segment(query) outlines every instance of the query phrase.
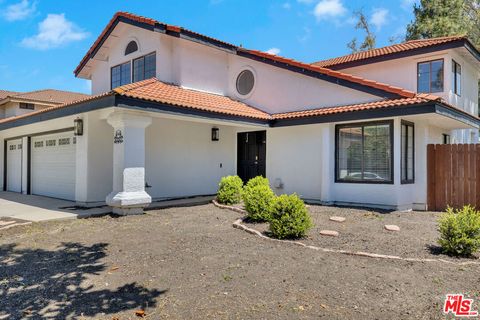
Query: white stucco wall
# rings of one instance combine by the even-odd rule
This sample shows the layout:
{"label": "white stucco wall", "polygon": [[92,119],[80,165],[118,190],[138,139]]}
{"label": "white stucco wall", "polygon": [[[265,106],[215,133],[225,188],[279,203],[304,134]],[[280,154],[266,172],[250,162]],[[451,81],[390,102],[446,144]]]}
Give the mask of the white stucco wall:
{"label": "white stucco wall", "polygon": [[[432,93],[441,97],[448,103],[453,105],[471,114],[478,115],[478,85],[479,73],[478,66],[465,58],[466,54],[463,49],[455,49],[426,54],[418,55],[392,60],[343,69],[340,71],[401,87],[412,91],[417,92],[417,64],[420,62],[442,59],[444,60],[444,92]],[[451,131],[452,143],[478,143],[478,130],[469,129]],[[462,66],[462,92],[460,96],[456,95],[453,91],[452,84],[452,59]]]}
{"label": "white stucco wall", "polygon": [[[272,113],[356,103],[379,100],[377,96],[307,76],[228,53],[224,51],[183,39],[176,38],[130,26],[120,24],[114,33],[120,37],[108,39],[108,49],[104,50],[105,58],[99,58],[92,63],[91,73],[93,94],[105,92],[110,90],[110,68],[117,65],[155,51],[157,64],[157,78],[163,81],[176,84],[184,87],[216,94],[226,95]],[[255,86],[251,94],[245,97],[237,94],[236,87],[236,81],[238,74],[247,68],[255,73]],[[139,51],[124,57],[125,46],[132,40],[136,40],[139,45]]]}
{"label": "white stucco wall", "polygon": [[[154,118],[152,123],[146,130],[146,182],[153,187],[145,189],[154,199],[171,198],[199,195],[215,194],[221,177],[228,175],[236,174],[236,136],[237,128],[229,126],[215,125],[204,123],[184,121],[170,119]],[[219,127],[220,141],[211,141],[211,127]]]}

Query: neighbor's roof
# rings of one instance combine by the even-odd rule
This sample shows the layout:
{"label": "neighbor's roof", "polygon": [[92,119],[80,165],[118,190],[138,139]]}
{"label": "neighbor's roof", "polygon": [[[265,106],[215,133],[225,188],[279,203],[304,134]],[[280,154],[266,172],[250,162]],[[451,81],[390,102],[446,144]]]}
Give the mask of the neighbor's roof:
{"label": "neighbor's roof", "polygon": [[124,12],[117,12],[88,51],[75,70],[75,75],[79,74],[88,61],[94,57],[96,52],[106,39],[114,27],[120,22],[145,24],[156,30],[160,29],[164,29],[167,34],[171,34],[175,36],[185,33],[185,36],[189,39],[195,36],[199,37],[204,41],[213,41],[214,44],[223,48],[227,47],[231,49],[233,54],[263,62],[270,62],[271,65],[282,68],[289,68],[298,72],[311,75],[311,74],[323,76],[323,79],[327,78],[340,85],[343,81],[355,84],[371,89],[379,90],[382,94],[387,93],[401,97],[413,97],[414,93],[405,89],[374,81],[344,73],[324,68],[282,57],[255,50],[250,50],[233,45],[177,26],[168,25],[152,19]]}
{"label": "neighbor's roof", "polygon": [[346,64],[356,62],[363,62],[367,63],[375,58],[382,57],[387,58],[391,57],[395,54],[405,53],[419,50],[427,48],[435,48],[450,44],[460,46],[469,45],[473,50],[478,51],[470,42],[466,36],[449,36],[447,37],[442,37],[426,39],[413,40],[398,44],[391,45],[362,52],[355,53],[343,56],[316,62],[311,64],[316,66],[329,68],[335,66],[339,67]]}
{"label": "neighbor's roof", "polygon": [[0,101],[8,98],[12,99],[29,101],[38,102],[42,102],[52,104],[63,104],[73,102],[77,100],[85,98],[89,96],[85,94],[73,92],[65,91],[50,89],[46,89],[29,92],[22,92],[24,93],[5,91],[0,91]]}
{"label": "neighbor's roof", "polygon": [[3,90],[0,90],[0,100],[2,100],[9,96],[15,95],[20,93],[17,92]]}

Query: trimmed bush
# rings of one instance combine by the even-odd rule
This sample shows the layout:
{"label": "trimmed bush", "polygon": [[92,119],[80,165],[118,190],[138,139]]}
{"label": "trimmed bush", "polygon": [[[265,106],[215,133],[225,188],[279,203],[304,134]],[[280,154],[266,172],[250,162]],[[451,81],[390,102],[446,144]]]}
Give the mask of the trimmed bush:
{"label": "trimmed bush", "polygon": [[245,185],[244,189],[254,188],[255,187],[260,185],[269,187],[270,186],[269,181],[268,179],[262,176],[256,176],[248,181]]}
{"label": "trimmed bush", "polygon": [[247,182],[247,184],[243,191],[243,199],[246,211],[248,212],[248,218],[253,221],[260,222],[269,221],[270,217],[270,214],[273,202],[275,199],[275,194],[268,185],[258,184],[253,186],[249,186]]}
{"label": "trimmed bush", "polygon": [[273,204],[271,213],[270,224],[270,230],[273,236],[279,239],[304,237],[309,229],[314,226],[304,203],[295,193],[291,195],[284,195],[278,196]]}
{"label": "trimmed bush", "polygon": [[462,209],[455,210],[449,207],[439,220],[439,231],[441,235],[438,241],[442,248],[444,253],[456,256],[469,256],[476,252],[480,247],[480,212],[475,210],[473,207],[468,205],[463,207]]}
{"label": "trimmed bush", "polygon": [[240,177],[236,176],[227,176],[222,178],[219,184],[219,188],[217,194],[217,200],[221,203],[229,205],[239,203],[241,200],[241,196],[242,192],[243,182]]}

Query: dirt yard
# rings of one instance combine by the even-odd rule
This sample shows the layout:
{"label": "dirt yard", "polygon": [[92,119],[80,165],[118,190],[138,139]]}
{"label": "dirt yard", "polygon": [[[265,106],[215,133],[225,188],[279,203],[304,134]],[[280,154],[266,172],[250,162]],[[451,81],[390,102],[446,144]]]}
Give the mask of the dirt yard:
{"label": "dirt yard", "polygon": [[[236,213],[216,208],[212,205],[165,209],[138,216],[116,218],[108,217],[33,224],[0,231],[0,318],[10,319],[31,318],[66,319],[136,319],[135,311],[143,308],[148,319],[309,319],[441,319],[443,301],[446,293],[463,293],[475,299],[475,309],[479,307],[480,269],[478,265],[460,266],[437,262],[419,263],[359,257],[320,252],[284,243],[264,240],[232,227],[232,222],[241,216]],[[361,210],[315,207],[317,228],[333,228],[324,220],[329,214],[350,215],[339,238],[325,240],[313,236],[307,241],[324,246],[341,247],[346,244],[354,249],[369,248],[374,252],[380,239],[367,237],[369,226],[363,236],[349,235],[350,225],[366,211]],[[403,229],[399,234],[386,234],[387,242],[403,241],[408,234],[423,239],[417,242],[422,245],[430,240],[429,231],[417,232],[415,224],[422,224],[422,219],[408,213],[400,216],[365,217],[371,222],[382,226],[392,219]],[[411,251],[409,243],[403,250],[396,245],[388,244],[377,249],[400,255],[429,255],[425,249]]]}

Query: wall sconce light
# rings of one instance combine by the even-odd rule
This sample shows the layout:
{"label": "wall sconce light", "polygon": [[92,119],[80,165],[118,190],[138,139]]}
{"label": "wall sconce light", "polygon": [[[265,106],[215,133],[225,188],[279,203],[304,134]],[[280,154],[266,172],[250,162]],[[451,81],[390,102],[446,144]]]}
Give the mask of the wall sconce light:
{"label": "wall sconce light", "polygon": [[217,128],[212,128],[211,135],[211,140],[214,141],[219,141],[219,129]]}
{"label": "wall sconce light", "polygon": [[78,118],[74,120],[74,135],[77,136],[82,136],[83,134],[83,120],[79,118]]}

